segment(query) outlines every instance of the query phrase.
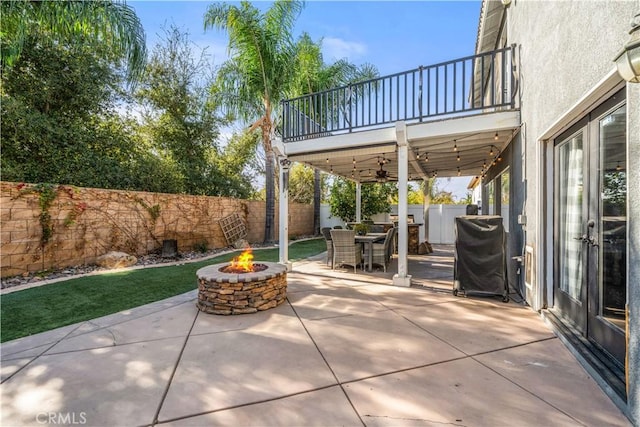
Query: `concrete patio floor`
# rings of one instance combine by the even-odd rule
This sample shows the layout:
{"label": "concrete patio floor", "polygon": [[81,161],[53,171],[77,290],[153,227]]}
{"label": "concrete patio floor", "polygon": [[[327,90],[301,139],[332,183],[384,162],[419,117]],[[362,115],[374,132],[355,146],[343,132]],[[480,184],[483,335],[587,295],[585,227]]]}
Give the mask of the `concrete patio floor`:
{"label": "concrete patio floor", "polygon": [[198,312],[195,306],[196,291],[127,311],[2,344],[1,425],[84,424],[94,426],[144,426],[151,425],[220,426],[341,426],[455,425],[466,426],[626,426],[631,425],[536,313],[516,302],[502,303],[500,299],[452,297],[446,250],[437,258],[413,258],[414,271],[421,261],[430,272],[415,278],[416,288],[399,288],[387,285],[390,273],[355,273],[346,269],[331,271],[319,257],[295,264],[288,278],[288,301],[274,309],[249,315],[217,316]]}

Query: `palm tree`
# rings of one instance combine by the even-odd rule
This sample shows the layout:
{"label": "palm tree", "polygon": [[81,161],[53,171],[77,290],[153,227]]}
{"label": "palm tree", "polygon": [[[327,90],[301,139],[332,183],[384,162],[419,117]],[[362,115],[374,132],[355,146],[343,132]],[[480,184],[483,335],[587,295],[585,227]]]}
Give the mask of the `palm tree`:
{"label": "palm tree", "polygon": [[[306,32],[301,35],[297,43],[296,64],[296,72],[294,77],[292,97],[298,96],[307,93],[317,92],[365,80],[373,79],[379,76],[377,68],[370,64],[365,64],[359,67],[351,63],[346,58],[329,65],[325,64],[322,55],[322,39],[316,44]],[[314,234],[320,234],[320,198],[321,188],[320,171],[315,168],[314,179]],[[311,111],[305,112],[311,117],[317,117],[314,106],[310,105]]]}
{"label": "palm tree", "polygon": [[274,242],[275,196],[275,158],[271,143],[274,135],[280,102],[289,90],[295,70],[291,65],[294,61],[296,50],[291,35],[295,21],[303,7],[303,3],[299,1],[278,0],[263,14],[248,1],[241,2],[240,6],[219,3],[209,6],[204,18],[204,30],[212,28],[227,31],[229,38],[228,48],[230,57],[220,68],[214,91],[219,105],[229,113],[250,124],[248,131],[261,130],[262,144],[265,154],[265,172],[266,208],[264,242]]}
{"label": "palm tree", "polygon": [[39,1],[23,0],[1,0],[2,24],[1,61],[3,69],[12,66],[21,54],[24,43],[33,27],[37,26],[39,30],[50,34],[53,43],[61,39],[70,44],[76,43],[90,43],[104,48],[104,52],[126,61],[129,82],[135,82],[144,70],[146,59],[146,45],[144,29],[134,10],[120,0],[90,0],[68,1],[46,0]]}

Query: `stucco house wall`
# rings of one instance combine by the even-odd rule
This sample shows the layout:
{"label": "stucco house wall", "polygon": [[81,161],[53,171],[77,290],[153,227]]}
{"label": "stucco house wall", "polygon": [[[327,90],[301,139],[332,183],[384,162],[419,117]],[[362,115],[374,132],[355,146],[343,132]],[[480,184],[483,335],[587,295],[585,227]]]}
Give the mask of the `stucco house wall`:
{"label": "stucco house wall", "polygon": [[[546,203],[542,187],[545,181],[544,155],[542,135],[583,97],[616,68],[613,59],[628,39],[631,18],[640,11],[640,1],[553,1],[535,2],[515,0],[509,5],[505,28],[508,44],[518,45],[519,83],[524,161],[523,178],[526,200],[524,212],[528,219],[525,229],[525,242],[533,247],[537,262],[538,298],[542,305],[553,303],[553,284],[550,270],[545,271],[545,249],[541,238],[550,225],[544,222]],[[640,424],[640,266],[640,223],[640,84],[628,83],[626,87],[627,96],[628,180],[628,216],[629,220],[628,279],[629,340],[628,347],[628,403],[627,412],[633,422]],[[577,121],[588,111],[582,111],[570,119]],[[548,250],[546,256],[552,256]]]}
{"label": "stucco house wall", "polygon": [[[540,201],[535,196],[541,183],[541,151],[539,137],[576,102],[610,72],[615,66],[612,59],[628,39],[629,20],[638,10],[638,2],[604,0],[600,1],[536,2],[514,1],[509,8],[507,21],[508,43],[518,45],[522,131],[525,139],[524,150],[526,166],[524,171],[527,199],[525,215],[532,219],[540,217],[541,208]],[[540,249],[536,238],[538,223],[529,220],[526,226],[526,242],[539,253]]]}

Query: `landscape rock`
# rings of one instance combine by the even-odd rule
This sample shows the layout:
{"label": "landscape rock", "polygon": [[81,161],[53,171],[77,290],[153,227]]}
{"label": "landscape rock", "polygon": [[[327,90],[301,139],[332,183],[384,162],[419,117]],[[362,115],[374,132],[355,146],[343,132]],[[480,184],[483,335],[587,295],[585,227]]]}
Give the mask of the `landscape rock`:
{"label": "landscape rock", "polygon": [[237,239],[232,246],[236,249],[244,249],[249,247],[249,243],[244,239]]}
{"label": "landscape rock", "polygon": [[97,258],[96,263],[98,266],[111,269],[128,267],[136,264],[137,260],[135,256],[122,252],[111,251]]}

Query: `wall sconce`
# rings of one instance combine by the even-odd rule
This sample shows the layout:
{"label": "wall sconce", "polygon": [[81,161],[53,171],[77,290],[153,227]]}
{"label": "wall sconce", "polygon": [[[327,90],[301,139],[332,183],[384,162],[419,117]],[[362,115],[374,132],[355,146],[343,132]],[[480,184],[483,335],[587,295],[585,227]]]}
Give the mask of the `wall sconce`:
{"label": "wall sconce", "polygon": [[623,79],[629,82],[640,83],[640,12],[634,16],[631,22],[632,29],[628,33],[632,36],[614,60],[617,66],[618,72]]}

